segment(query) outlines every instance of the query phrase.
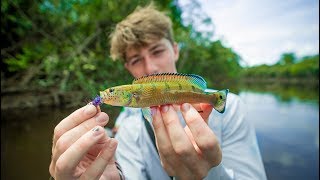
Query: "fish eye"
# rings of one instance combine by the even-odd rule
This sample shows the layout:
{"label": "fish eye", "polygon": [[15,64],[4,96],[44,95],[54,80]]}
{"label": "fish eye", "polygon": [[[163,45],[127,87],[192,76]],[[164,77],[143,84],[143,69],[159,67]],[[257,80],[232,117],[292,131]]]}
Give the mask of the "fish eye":
{"label": "fish eye", "polygon": [[114,90],[115,89],[111,88],[109,90],[110,93],[114,92]]}
{"label": "fish eye", "polygon": [[222,96],[220,94],[220,99],[222,99]]}

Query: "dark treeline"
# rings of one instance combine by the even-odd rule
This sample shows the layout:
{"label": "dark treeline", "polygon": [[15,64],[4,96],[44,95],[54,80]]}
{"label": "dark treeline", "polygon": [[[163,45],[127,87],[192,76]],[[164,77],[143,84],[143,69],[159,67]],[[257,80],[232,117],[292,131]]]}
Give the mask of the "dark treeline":
{"label": "dark treeline", "polygon": [[[27,87],[33,89],[53,89],[60,93],[76,91],[83,91],[92,97],[100,90],[113,86],[132,82],[132,78],[119,61],[112,61],[109,56],[109,35],[116,23],[123,19],[139,5],[143,6],[151,2],[146,0],[124,0],[120,2],[115,0],[62,0],[58,1],[50,0],[37,1],[29,0],[2,0],[1,5],[1,36],[2,40],[1,47],[1,90],[10,88],[23,89]],[[297,77],[318,77],[319,71],[319,56],[307,57],[300,61],[291,61],[284,57],[275,66],[268,66],[264,65],[250,68],[244,68],[240,66],[241,58],[233,49],[224,46],[219,40],[215,41],[209,40],[215,32],[212,28],[203,33],[197,32],[192,22],[197,21],[211,28],[213,23],[202,11],[196,0],[191,1],[187,6],[181,7],[176,0],[157,0],[153,3],[161,10],[163,10],[172,18],[175,37],[180,47],[180,56],[177,66],[179,72],[199,74],[207,80],[209,88],[222,88],[229,82],[238,82],[241,73],[244,77],[282,77],[286,78]],[[184,19],[181,18],[184,12]]]}
{"label": "dark treeline", "polygon": [[242,77],[247,80],[252,80],[253,82],[260,81],[270,81],[279,80],[279,82],[294,83],[300,83],[304,82],[309,83],[314,83],[318,82],[319,72],[319,54],[311,56],[306,56],[298,59],[294,53],[284,53],[276,64],[272,65],[261,65],[253,67],[243,69],[242,73]]}

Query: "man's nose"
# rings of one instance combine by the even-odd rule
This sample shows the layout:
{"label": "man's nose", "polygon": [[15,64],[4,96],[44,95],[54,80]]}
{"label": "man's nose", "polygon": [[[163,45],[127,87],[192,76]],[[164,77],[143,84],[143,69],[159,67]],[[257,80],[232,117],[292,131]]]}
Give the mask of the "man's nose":
{"label": "man's nose", "polygon": [[157,65],[153,62],[151,58],[147,57],[145,59],[145,71],[146,75],[154,74],[158,72]]}

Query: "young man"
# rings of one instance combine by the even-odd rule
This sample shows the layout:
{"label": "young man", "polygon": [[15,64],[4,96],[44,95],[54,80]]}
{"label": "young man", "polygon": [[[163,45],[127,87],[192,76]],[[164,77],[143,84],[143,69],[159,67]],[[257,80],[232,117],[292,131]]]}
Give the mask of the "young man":
{"label": "young man", "polygon": [[[52,152],[52,159],[49,170],[53,178],[60,179],[122,179],[124,174],[125,179],[170,179],[170,176],[179,179],[266,179],[265,173],[257,143],[254,129],[246,120],[246,111],[245,106],[236,94],[229,93],[227,100],[226,111],[222,114],[217,112],[208,104],[201,104],[164,105],[158,108],[152,108],[153,121],[151,127],[154,132],[156,148],[152,141],[152,134],[145,123],[140,109],[126,108],[118,118],[122,122],[115,139],[107,137],[103,127],[107,124],[108,116],[98,108],[90,104],[77,110],[60,122],[56,127],[54,132]],[[179,57],[179,49],[173,38],[171,23],[170,19],[152,6],[148,6],[143,8],[139,8],[117,25],[111,37],[111,54],[113,59],[122,59],[127,70],[136,78],[149,74],[169,72],[173,73],[177,72],[175,64]]]}

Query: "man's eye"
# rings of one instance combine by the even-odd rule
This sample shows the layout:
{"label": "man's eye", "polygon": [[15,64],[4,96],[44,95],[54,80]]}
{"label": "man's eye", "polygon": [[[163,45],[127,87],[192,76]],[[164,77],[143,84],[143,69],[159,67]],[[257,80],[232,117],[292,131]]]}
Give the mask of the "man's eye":
{"label": "man's eye", "polygon": [[138,59],[134,59],[129,62],[131,63],[129,64],[134,65],[141,61],[141,58],[136,58]]}
{"label": "man's eye", "polygon": [[162,53],[164,50],[162,49],[158,49],[160,50],[156,50],[152,53],[155,55],[158,55]]}

